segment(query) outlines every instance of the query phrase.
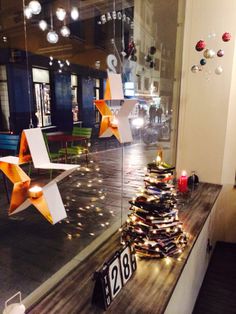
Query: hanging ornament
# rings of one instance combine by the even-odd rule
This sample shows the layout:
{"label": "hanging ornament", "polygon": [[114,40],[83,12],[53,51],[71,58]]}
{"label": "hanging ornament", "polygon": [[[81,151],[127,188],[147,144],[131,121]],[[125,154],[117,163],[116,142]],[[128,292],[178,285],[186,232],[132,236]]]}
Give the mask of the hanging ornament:
{"label": "hanging ornament", "polygon": [[72,20],[77,20],[79,17],[79,13],[78,8],[74,7],[73,7],[71,11],[71,16]]}
{"label": "hanging ornament", "polygon": [[64,37],[69,37],[70,35],[70,30],[67,26],[63,26],[60,31],[61,35]]}
{"label": "hanging ornament", "polygon": [[39,26],[42,31],[44,31],[48,28],[46,27],[48,26],[46,21],[44,20],[40,20],[39,22]]}
{"label": "hanging ornament", "polygon": [[196,50],[199,51],[203,51],[201,50],[205,49],[206,45],[205,41],[201,40],[199,41],[198,41],[195,47]]}
{"label": "hanging ornament", "polygon": [[198,65],[194,65],[191,67],[191,71],[194,73],[200,72],[198,71],[200,70]]}
{"label": "hanging ornament", "polygon": [[221,48],[219,51],[218,49],[217,56],[219,57],[223,57],[224,56],[224,52]]}
{"label": "hanging ornament", "polygon": [[221,66],[217,66],[215,70],[215,74],[219,75],[223,72],[223,68]]}
{"label": "hanging ornament", "polygon": [[204,57],[210,59],[208,58],[212,58],[216,55],[215,54],[214,50],[210,49],[206,49],[204,52]]}
{"label": "hanging ornament", "polygon": [[231,34],[228,32],[226,32],[222,35],[222,39],[225,43],[226,42],[230,41],[231,37]]}
{"label": "hanging ornament", "polygon": [[62,8],[57,8],[56,13],[56,17],[57,15],[58,20],[63,21],[64,20],[66,15],[66,11]]}
{"label": "hanging ornament", "polygon": [[32,12],[32,14],[37,15],[41,12],[41,5],[38,1],[34,0],[32,1],[30,1],[28,5]]}
{"label": "hanging ornament", "polygon": [[205,60],[204,58],[200,60],[200,64],[203,66],[207,63],[206,58]]}
{"label": "hanging ornament", "polygon": [[58,35],[54,30],[50,30],[47,34],[47,41],[50,43],[54,44],[58,42]]}

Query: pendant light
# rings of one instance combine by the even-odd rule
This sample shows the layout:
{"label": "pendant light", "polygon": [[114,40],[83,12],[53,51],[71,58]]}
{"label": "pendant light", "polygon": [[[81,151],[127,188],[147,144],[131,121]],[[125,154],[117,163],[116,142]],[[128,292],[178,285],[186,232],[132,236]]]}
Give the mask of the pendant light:
{"label": "pendant light", "polygon": [[40,20],[39,22],[39,26],[42,31],[45,31],[46,30],[48,26],[46,21],[44,20]]}
{"label": "pendant light", "polygon": [[30,19],[32,16],[32,10],[28,7],[30,6],[26,6],[24,9],[24,14],[27,19]]}
{"label": "pendant light", "polygon": [[65,25],[61,28],[60,32],[63,37],[69,37],[70,35],[70,29],[66,26]]}
{"label": "pendant light", "polygon": [[77,20],[79,17],[79,12],[77,7],[73,7],[71,11],[71,16],[72,20]]}
{"label": "pendant light", "polygon": [[30,1],[28,5],[29,9],[30,8],[32,12],[32,14],[37,15],[41,12],[41,3],[40,5],[39,1],[33,0],[34,1]]}
{"label": "pendant light", "polygon": [[56,17],[57,15],[58,20],[63,21],[65,19],[66,15],[66,11],[62,8],[57,8],[56,13]]}
{"label": "pendant light", "polygon": [[54,44],[58,42],[58,38],[59,38],[57,33],[53,30],[53,21],[52,10],[51,12],[51,28],[49,32],[47,34],[47,41],[52,44]]}

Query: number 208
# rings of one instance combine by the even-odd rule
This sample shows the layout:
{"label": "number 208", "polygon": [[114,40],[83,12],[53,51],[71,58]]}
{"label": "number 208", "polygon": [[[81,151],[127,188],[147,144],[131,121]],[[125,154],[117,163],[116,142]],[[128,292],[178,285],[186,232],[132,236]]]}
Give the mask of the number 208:
{"label": "number 208", "polygon": [[117,258],[115,258],[109,266],[108,275],[109,273],[109,279],[111,291],[111,299],[113,300],[117,295],[121,289],[127,282],[130,278],[133,273],[136,269],[136,261],[134,253],[131,253],[130,247],[128,245],[120,254]]}

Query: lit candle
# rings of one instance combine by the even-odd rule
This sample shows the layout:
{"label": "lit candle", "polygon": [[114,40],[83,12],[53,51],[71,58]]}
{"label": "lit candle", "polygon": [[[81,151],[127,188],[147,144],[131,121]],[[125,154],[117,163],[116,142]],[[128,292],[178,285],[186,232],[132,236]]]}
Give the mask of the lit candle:
{"label": "lit candle", "polygon": [[159,166],[160,166],[161,162],[161,157],[158,155],[156,158],[156,165]]}
{"label": "lit candle", "polygon": [[186,171],[182,171],[182,173],[178,181],[178,188],[179,192],[186,192],[187,190],[187,175]]}
{"label": "lit candle", "polygon": [[37,198],[42,196],[43,192],[41,187],[37,186],[35,186],[31,187],[28,191],[28,193],[29,197],[33,198]]}

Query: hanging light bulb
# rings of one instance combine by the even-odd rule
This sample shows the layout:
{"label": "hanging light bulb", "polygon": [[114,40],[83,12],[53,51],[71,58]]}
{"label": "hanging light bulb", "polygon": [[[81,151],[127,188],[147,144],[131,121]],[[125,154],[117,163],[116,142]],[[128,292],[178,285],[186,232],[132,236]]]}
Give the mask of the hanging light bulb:
{"label": "hanging light bulb", "polygon": [[61,35],[64,37],[69,37],[70,35],[70,30],[67,26],[63,26],[60,31]]}
{"label": "hanging light bulb", "polygon": [[27,19],[30,19],[32,16],[32,11],[27,5],[24,9],[24,14]]}
{"label": "hanging light bulb", "polygon": [[71,17],[73,20],[77,20],[79,17],[79,13],[78,8],[74,7],[73,7],[71,11]]}
{"label": "hanging light bulb", "polygon": [[50,43],[54,44],[58,42],[58,35],[54,30],[50,30],[47,34],[47,41]]}
{"label": "hanging light bulb", "polygon": [[53,30],[53,18],[52,9],[50,15],[51,28],[49,32],[47,34],[47,41],[50,43],[54,44],[58,42],[58,38],[59,38],[57,33]]}
{"label": "hanging light bulb", "polygon": [[64,20],[66,15],[66,11],[62,8],[57,8],[56,13],[56,17],[57,15],[58,20],[63,21]]}
{"label": "hanging light bulb", "polygon": [[41,11],[41,5],[38,1],[34,0],[32,1],[30,1],[29,4],[30,5],[28,5],[32,12],[32,14],[38,15]]}
{"label": "hanging light bulb", "polygon": [[39,26],[42,31],[44,31],[48,28],[46,27],[48,26],[46,21],[44,20],[40,20],[39,22]]}

